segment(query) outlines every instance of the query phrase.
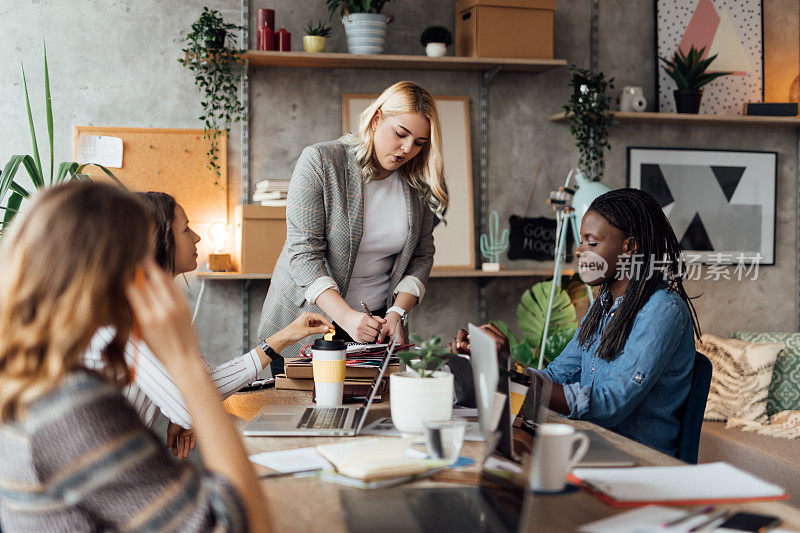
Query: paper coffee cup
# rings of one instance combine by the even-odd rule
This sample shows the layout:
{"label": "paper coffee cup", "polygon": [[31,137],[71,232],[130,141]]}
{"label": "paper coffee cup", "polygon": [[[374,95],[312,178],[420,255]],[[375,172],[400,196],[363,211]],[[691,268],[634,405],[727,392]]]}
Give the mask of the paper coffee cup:
{"label": "paper coffee cup", "polygon": [[337,339],[329,341],[319,339],[314,342],[311,348],[316,402],[318,406],[330,407],[342,405],[343,397],[343,386],[345,378],[346,344],[342,341]]}

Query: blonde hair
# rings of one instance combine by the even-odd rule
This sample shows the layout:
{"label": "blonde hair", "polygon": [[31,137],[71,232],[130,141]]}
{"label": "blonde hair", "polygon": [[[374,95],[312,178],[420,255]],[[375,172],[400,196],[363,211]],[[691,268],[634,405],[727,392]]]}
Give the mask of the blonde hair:
{"label": "blonde hair", "polygon": [[133,314],[125,296],[125,288],[132,279],[137,266],[150,250],[150,222],[144,207],[130,194],[114,186],[87,182],[73,182],[41,192],[24,213],[17,217],[2,242],[3,273],[0,277],[0,421],[9,421],[21,415],[30,402],[53,388],[65,374],[82,366],[81,357],[99,326],[110,325],[116,329],[115,337],[102,354],[106,363],[106,378],[123,385],[130,379],[122,352],[134,322]]}
{"label": "blonde hair", "polygon": [[407,113],[418,113],[426,118],[430,125],[430,139],[422,147],[419,153],[398,170],[405,180],[429,205],[439,219],[444,221],[443,214],[449,203],[449,199],[444,176],[441,127],[434,98],[427,90],[409,81],[400,81],[389,87],[361,114],[357,130],[347,135],[346,140],[350,146],[363,175],[368,182],[374,180],[380,172],[380,168],[374,158],[374,133],[371,126],[372,121],[378,111],[387,117]]}

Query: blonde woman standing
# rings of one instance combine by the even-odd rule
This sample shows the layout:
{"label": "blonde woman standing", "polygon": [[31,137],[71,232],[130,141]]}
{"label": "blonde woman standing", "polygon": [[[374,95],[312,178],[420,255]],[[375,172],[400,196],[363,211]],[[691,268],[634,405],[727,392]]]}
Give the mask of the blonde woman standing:
{"label": "blonde woman standing", "polygon": [[[303,312],[321,310],[335,321],[339,338],[361,342],[382,340],[404,324],[406,315],[422,299],[433,262],[434,246],[432,233],[435,218],[441,219],[448,202],[443,170],[441,129],[434,99],[428,91],[411,82],[403,81],[390,86],[361,114],[358,130],[342,138],[309,146],[303,150],[291,179],[288,196],[286,243],[277,263],[263,307],[258,336],[264,338],[283,328]],[[296,355],[303,345],[303,340],[285,351],[287,356]]]}

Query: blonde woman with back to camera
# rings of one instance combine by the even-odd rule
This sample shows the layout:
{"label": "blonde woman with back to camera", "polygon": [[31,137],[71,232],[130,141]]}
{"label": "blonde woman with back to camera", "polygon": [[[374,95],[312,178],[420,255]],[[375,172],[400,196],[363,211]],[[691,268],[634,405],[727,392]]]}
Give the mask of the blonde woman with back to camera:
{"label": "blonde woman with back to camera", "polygon": [[[170,531],[270,531],[263,495],[242,443],[209,378],[191,324],[189,311],[169,276],[154,263],[151,248],[152,222],[140,201],[114,186],[89,183],[71,183],[44,191],[15,222],[0,247],[5,269],[0,280],[0,457],[0,529],[7,531],[74,531],[117,530]],[[127,366],[123,351],[132,332],[141,336],[175,379],[195,423],[205,470],[171,458],[157,437],[145,427],[121,392],[136,368]],[[116,332],[102,354],[106,364],[100,373],[85,369],[83,355],[96,331],[108,325]]]}
{"label": "blonde woman with back to camera", "polygon": [[[402,326],[409,311],[422,300],[433,262],[434,246],[432,233],[435,219],[442,220],[448,201],[444,177],[441,130],[435,101],[428,91],[411,82],[403,81],[390,86],[362,113],[357,130],[339,139],[308,146],[301,154],[290,182],[287,209],[287,240],[277,263],[262,311],[258,337],[264,338],[283,328],[305,310],[321,310],[335,322],[337,339],[360,342],[382,341]],[[287,356],[298,355],[303,342],[285,350]]]}

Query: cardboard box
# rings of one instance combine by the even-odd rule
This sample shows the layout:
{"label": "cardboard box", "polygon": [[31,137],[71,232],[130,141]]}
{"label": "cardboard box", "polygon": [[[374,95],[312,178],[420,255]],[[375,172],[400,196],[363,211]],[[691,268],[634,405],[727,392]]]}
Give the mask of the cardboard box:
{"label": "cardboard box", "polygon": [[257,205],[239,205],[235,207],[236,239],[236,245],[233,259],[235,268],[242,273],[272,273],[285,242],[286,234],[286,207],[272,207]]}
{"label": "cardboard box", "polygon": [[455,40],[457,56],[476,57],[547,59],[553,58],[555,0],[460,0],[456,2]]}

